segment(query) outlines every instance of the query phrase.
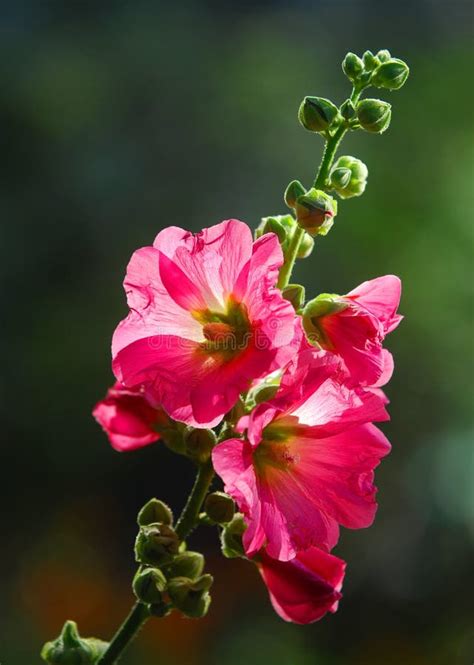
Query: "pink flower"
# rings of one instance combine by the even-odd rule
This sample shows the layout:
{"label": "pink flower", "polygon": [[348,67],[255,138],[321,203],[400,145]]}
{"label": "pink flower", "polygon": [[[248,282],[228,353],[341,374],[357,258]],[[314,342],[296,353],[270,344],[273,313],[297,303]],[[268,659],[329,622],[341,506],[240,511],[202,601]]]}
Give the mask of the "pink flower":
{"label": "pink flower", "polygon": [[315,547],[311,547],[306,552],[300,552],[293,560],[283,562],[271,558],[263,550],[257,557],[257,565],[268,590],[273,607],[280,617],[287,621],[303,624],[311,623],[320,619],[328,612],[334,613],[337,609],[346,566],[344,561]]}
{"label": "pink flower", "polygon": [[145,384],[172,417],[188,424],[206,427],[215,426],[236,402],[240,393],[247,390],[253,380],[285,365],[295,353],[292,345],[297,335],[296,316],[292,307],[275,287],[283,257],[277,237],[270,233],[253,242],[250,230],[245,224],[236,220],[228,220],[194,235],[178,227],[170,227],[158,234],[153,246],[140,249],[132,256],[124,283],[130,309],[129,315],[116,329],[112,344],[114,374],[126,385]]}
{"label": "pink flower", "polygon": [[310,339],[316,342],[319,347],[332,351],[342,357],[353,380],[359,384],[383,386],[389,379],[393,370],[393,360],[389,352],[381,347],[386,335],[398,326],[402,318],[397,312],[401,293],[401,282],[397,276],[387,275],[363,283],[345,296],[335,296],[328,294],[322,294],[306,306],[304,317],[304,325]]}
{"label": "pink flower", "polygon": [[239,424],[248,429],[246,438],[225,440],[213,450],[214,467],[224,482],[226,492],[232,496],[245,516],[248,526],[243,537],[246,553],[251,557],[265,545],[269,555],[280,560],[290,560],[300,551],[315,545],[329,551],[338,542],[339,524],[351,528],[368,527],[372,522],[376,513],[374,469],[391,448],[387,438],[370,422],[388,420],[384,397],[376,391],[348,387],[344,382],[345,373],[336,357],[323,351],[306,350],[300,353],[297,361],[291,365],[283,376],[281,387],[274,399],[259,406]]}
{"label": "pink flower", "polygon": [[93,411],[93,416],[105,431],[113,448],[119,452],[134,450],[145,446],[158,440],[160,436],[154,427],[167,422],[168,418],[161,408],[154,406],[151,401],[139,386],[130,390],[117,382],[108,390],[105,398],[97,403]]}

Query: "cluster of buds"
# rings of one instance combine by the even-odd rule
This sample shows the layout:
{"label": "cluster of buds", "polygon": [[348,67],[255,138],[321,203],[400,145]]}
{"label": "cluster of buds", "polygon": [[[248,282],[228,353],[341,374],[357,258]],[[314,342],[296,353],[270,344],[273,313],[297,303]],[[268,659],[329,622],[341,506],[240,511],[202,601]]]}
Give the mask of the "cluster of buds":
{"label": "cluster of buds", "polygon": [[148,606],[150,615],[160,617],[166,616],[175,608],[187,617],[198,618],[202,617],[207,613],[211,600],[209,592],[213,579],[211,575],[204,573],[205,560],[201,553],[186,550],[173,527],[173,515],[169,507],[159,499],[151,499],[142,509],[138,516],[139,531],[135,545],[135,557],[140,566],[133,580],[133,591],[138,600]]}

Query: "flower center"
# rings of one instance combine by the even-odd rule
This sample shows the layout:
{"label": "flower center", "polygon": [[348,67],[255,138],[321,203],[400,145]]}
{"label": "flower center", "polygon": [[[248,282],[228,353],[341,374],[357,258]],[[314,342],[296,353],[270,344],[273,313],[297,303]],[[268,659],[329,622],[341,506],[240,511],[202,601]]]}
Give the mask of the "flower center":
{"label": "flower center", "polygon": [[294,450],[294,446],[292,445],[295,432],[295,428],[293,424],[286,424],[272,423],[263,430],[263,439],[254,451],[254,463],[257,471],[261,474],[269,467],[287,471],[292,466],[296,464],[300,461],[300,455]]}
{"label": "flower center", "polygon": [[203,310],[194,313],[194,317],[201,323],[204,340],[201,344],[201,349],[210,354],[219,354],[226,360],[232,358],[247,347],[252,333],[251,326],[248,317],[246,308],[244,304],[236,302],[230,297],[224,312],[217,312],[210,310]]}

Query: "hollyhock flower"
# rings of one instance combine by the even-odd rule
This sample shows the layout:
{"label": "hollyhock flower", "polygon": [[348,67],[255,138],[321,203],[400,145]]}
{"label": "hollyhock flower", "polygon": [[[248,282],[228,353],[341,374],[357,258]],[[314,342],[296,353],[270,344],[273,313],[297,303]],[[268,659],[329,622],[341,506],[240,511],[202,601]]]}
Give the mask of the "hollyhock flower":
{"label": "hollyhock flower", "polygon": [[349,528],[368,527],[372,522],[376,513],[374,469],[390,449],[390,444],[382,433],[371,423],[388,419],[385,407],[386,400],[379,392],[345,385],[345,370],[336,356],[323,351],[305,350],[283,375],[281,386],[274,399],[257,406],[238,426],[247,428],[246,438],[225,440],[213,449],[213,462],[216,471],[224,481],[226,491],[236,501],[248,524],[243,539],[246,554],[251,557],[265,545],[269,555],[280,560],[291,560],[300,551],[315,545],[329,551],[337,543],[340,524]]}
{"label": "hollyhock flower", "polygon": [[160,407],[155,406],[140,386],[130,389],[117,382],[108,390],[105,398],[97,403],[93,411],[93,416],[105,431],[113,448],[121,452],[141,448],[158,440],[160,436],[155,428],[167,423],[169,419]]}
{"label": "hollyhock flower", "polygon": [[253,380],[285,365],[294,353],[292,345],[298,335],[295,312],[276,287],[278,272],[283,260],[278,238],[272,234],[266,234],[254,243],[248,226],[236,220],[227,220],[195,235],[176,227],[170,227],[158,234],[152,247],[145,247],[135,252],[128,266],[125,283],[130,313],[115,331],[112,347],[114,374],[127,386],[144,383],[174,419],[200,427],[214,427],[236,402],[240,393],[247,390]]}
{"label": "hollyhock flower", "polygon": [[344,561],[315,547],[311,547],[304,552],[300,552],[292,561],[279,561],[270,557],[264,550],[256,557],[257,567],[268,589],[272,605],[280,617],[287,621],[303,624],[311,623],[320,619],[328,612],[334,613],[337,609],[339,600],[342,596],[340,592],[342,586],[346,565]]}
{"label": "hollyhock flower", "polygon": [[341,356],[354,382],[366,385],[384,385],[390,378],[393,368],[393,361],[388,351],[381,347],[386,335],[399,325],[402,317],[396,313],[399,304],[401,292],[401,282],[397,276],[387,275],[363,283],[345,296],[322,294],[306,305],[303,316],[303,323],[309,339],[318,346]]}

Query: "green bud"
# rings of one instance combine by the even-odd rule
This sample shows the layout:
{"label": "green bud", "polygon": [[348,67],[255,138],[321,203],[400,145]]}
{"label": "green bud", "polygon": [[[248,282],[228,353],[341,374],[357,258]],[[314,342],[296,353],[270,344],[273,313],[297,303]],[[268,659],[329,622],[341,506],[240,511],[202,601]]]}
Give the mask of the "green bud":
{"label": "green bud", "polygon": [[342,66],[344,72],[347,77],[353,82],[357,80],[364,70],[364,63],[358,56],[353,53],[349,52],[345,57],[343,61]]}
{"label": "green bud", "polygon": [[289,301],[293,306],[296,312],[303,306],[305,298],[305,290],[304,286],[297,284],[289,284],[283,289],[282,294],[283,298]]}
{"label": "green bud", "polygon": [[285,192],[284,197],[285,202],[289,208],[293,208],[296,206],[296,202],[298,197],[306,193],[306,191],[302,184],[297,180],[293,180],[288,186]]}
{"label": "green bud", "polygon": [[263,403],[273,399],[279,388],[279,383],[273,384],[266,384],[256,389],[253,393],[253,397],[256,404]]}
{"label": "green bud", "polygon": [[186,452],[188,456],[200,464],[204,463],[209,460],[212,450],[216,443],[216,435],[212,430],[206,429],[190,428],[185,435],[185,442]]}
{"label": "green bud", "polygon": [[372,75],[371,82],[372,85],[378,88],[384,88],[390,90],[396,90],[402,87],[408,78],[409,72],[409,68],[403,60],[395,59],[390,59],[379,66]]}
{"label": "green bud", "polygon": [[308,257],[312,253],[314,246],[314,241],[312,237],[307,233],[305,233],[300,243],[297,254],[297,259],[303,259]]}
{"label": "green bud", "polygon": [[296,208],[296,215],[299,226],[312,236],[319,235],[326,235],[330,229],[333,223],[333,219],[337,213],[337,202],[330,196],[323,191],[312,188],[305,195],[298,197]]}
{"label": "green bud", "polygon": [[137,520],[139,526],[148,525],[154,523],[161,523],[171,526],[173,523],[173,514],[169,506],[160,500],[152,498],[145,504],[139,512]]}
{"label": "green bud", "polygon": [[364,66],[366,71],[372,71],[379,65],[379,61],[375,55],[369,50],[368,50],[362,55]]}
{"label": "green bud", "polygon": [[150,604],[148,609],[150,615],[158,618],[163,618],[170,614],[173,608],[171,604],[164,601],[165,600],[160,600],[159,602]]}
{"label": "green bud", "polygon": [[223,492],[217,491],[209,494],[206,498],[204,505],[205,512],[212,522],[219,524],[224,524],[231,521],[235,513],[235,505],[233,499]]}
{"label": "green bud", "polygon": [[391,59],[391,55],[389,51],[385,49],[380,51],[376,54],[376,58],[382,63],[387,61]]}
{"label": "green bud", "polygon": [[285,242],[287,235],[286,229],[280,222],[276,217],[267,217],[262,219],[260,225],[256,228],[255,235],[256,239],[267,233],[275,233],[279,240],[280,244],[283,244]]}
{"label": "green bud", "polygon": [[323,132],[329,128],[338,115],[338,109],[330,100],[323,98],[306,96],[300,106],[298,116],[301,123],[305,129],[315,132]]}
{"label": "green bud", "polygon": [[246,529],[246,525],[242,513],[236,513],[233,518],[223,529],[221,535],[221,546],[223,555],[227,558],[245,557],[242,541],[242,536]]}
{"label": "green bud", "polygon": [[362,161],[350,156],[341,156],[337,161],[332,169],[329,177],[331,186],[341,198],[348,198],[361,195],[365,190],[368,174],[367,168]]}
{"label": "green bud", "polygon": [[391,119],[391,106],[389,103],[376,99],[365,99],[357,104],[357,114],[358,120],[362,128],[369,132],[382,134],[388,127]]}
{"label": "green bud", "polygon": [[326,346],[328,341],[323,330],[319,325],[319,321],[322,317],[337,313],[345,309],[349,305],[336,294],[321,294],[314,299],[308,302],[304,308],[302,316],[303,326],[309,341],[314,344]]}
{"label": "green bud", "polygon": [[195,581],[203,572],[205,562],[204,557],[201,553],[191,551],[187,551],[179,554],[175,557],[171,563],[164,568],[164,572],[167,578],[170,579],[176,577],[185,577]]}
{"label": "green bud", "polygon": [[173,605],[185,615],[191,618],[200,618],[206,615],[211,601],[208,591],[213,581],[212,575],[204,575],[194,581],[184,577],[178,577],[170,580],[168,590],[169,595]]}
{"label": "green bud", "polygon": [[60,635],[56,640],[46,643],[43,647],[41,654],[42,659],[51,665],[93,665],[106,651],[109,644],[96,638],[83,638],[79,635],[77,624],[72,621],[66,621]]}
{"label": "green bud", "polygon": [[353,118],[354,117],[356,113],[355,108],[351,100],[348,99],[341,105],[340,110],[341,115],[345,120],[349,120]]}
{"label": "green bud", "polygon": [[162,602],[162,594],[166,588],[166,578],[160,569],[147,567],[137,571],[132,584],[133,591],[138,600],[146,604]]}
{"label": "green bud", "polygon": [[135,556],[137,561],[143,564],[154,566],[160,566],[169,562],[178,553],[179,547],[179,540],[175,531],[168,525],[160,523],[145,525],[141,527],[135,542]]}

